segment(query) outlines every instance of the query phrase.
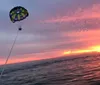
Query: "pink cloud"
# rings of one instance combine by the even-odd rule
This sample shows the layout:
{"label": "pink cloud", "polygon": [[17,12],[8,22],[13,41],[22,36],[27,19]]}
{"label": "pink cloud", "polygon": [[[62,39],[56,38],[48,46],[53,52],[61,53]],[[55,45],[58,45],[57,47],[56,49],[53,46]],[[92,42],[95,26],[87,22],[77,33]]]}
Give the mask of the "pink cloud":
{"label": "pink cloud", "polygon": [[[32,61],[44,59],[54,58],[62,56],[63,51],[59,50],[54,50],[56,51],[47,52],[34,54],[27,54],[14,56],[11,56],[7,64],[16,63],[30,61]],[[0,59],[0,64],[4,64],[6,59],[7,58],[3,59]],[[1,61],[2,61],[2,62],[1,63]]]}
{"label": "pink cloud", "polygon": [[93,4],[92,7],[86,9],[78,8],[74,13],[69,11],[69,15],[70,13],[69,17],[68,15],[64,16],[58,16],[57,14],[57,16],[50,19],[48,19],[40,22],[45,23],[55,23],[59,22],[57,23],[63,22],[76,21],[76,20],[85,19],[89,19],[100,18],[100,9],[99,11],[100,7],[100,4]]}

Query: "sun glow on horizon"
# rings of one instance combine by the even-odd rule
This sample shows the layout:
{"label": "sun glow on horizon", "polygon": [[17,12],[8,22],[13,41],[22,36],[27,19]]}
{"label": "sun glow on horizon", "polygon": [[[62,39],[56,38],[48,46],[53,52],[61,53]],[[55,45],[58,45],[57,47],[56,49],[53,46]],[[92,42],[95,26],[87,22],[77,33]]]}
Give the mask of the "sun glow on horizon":
{"label": "sun glow on horizon", "polygon": [[72,51],[66,51],[63,53],[64,55],[75,54],[85,53],[92,52],[100,52],[100,46],[93,46],[87,49],[88,50],[84,49]]}
{"label": "sun glow on horizon", "polygon": [[71,54],[71,51],[66,51],[68,52],[64,52],[64,54]]}

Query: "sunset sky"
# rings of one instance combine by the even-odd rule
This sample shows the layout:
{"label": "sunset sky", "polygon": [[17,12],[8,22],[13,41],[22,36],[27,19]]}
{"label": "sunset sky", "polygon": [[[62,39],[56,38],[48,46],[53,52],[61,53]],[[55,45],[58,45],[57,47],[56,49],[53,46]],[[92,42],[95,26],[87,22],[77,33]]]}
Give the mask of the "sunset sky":
{"label": "sunset sky", "polygon": [[10,58],[9,63],[13,63],[26,61],[43,59],[50,58],[58,57],[64,55],[74,53],[80,53],[87,52],[96,51],[100,52],[100,0],[1,0],[0,7],[0,64],[4,64],[5,61],[12,45],[14,39],[16,35],[17,29],[17,24],[14,24],[10,21],[9,16],[9,11],[15,6],[22,6],[26,8],[29,12],[29,17],[21,22],[20,24],[22,25],[23,29],[20,33],[17,39],[17,41]]}

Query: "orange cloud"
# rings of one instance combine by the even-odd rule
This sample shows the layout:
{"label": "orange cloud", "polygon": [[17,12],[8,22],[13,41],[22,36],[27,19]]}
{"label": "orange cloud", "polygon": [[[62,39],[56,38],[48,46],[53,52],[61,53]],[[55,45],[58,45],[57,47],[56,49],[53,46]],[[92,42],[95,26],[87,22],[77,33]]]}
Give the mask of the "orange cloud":
{"label": "orange cloud", "polygon": [[65,36],[76,37],[70,40],[71,41],[66,41],[66,43],[75,42],[79,42],[83,43],[88,47],[83,46],[85,47],[82,49],[86,49],[86,48],[91,46],[95,46],[100,44],[100,36],[99,38],[100,34],[100,30],[91,30],[87,31],[77,32],[72,32],[67,34],[66,32],[62,34],[64,35],[62,36]]}
{"label": "orange cloud", "polygon": [[[54,51],[42,53],[28,54],[23,55],[11,56],[9,59],[7,64],[16,63],[29,61],[33,61],[37,60],[46,59],[58,57],[62,56],[62,51],[60,50],[56,50]],[[6,59],[7,58],[3,59],[0,59],[0,64],[4,64]]]}
{"label": "orange cloud", "polygon": [[100,52],[100,46],[91,46],[86,49],[83,49],[71,51],[66,51],[62,54],[66,55],[67,53],[67,55],[70,54],[78,54],[82,53],[95,52]]}
{"label": "orange cloud", "polygon": [[4,58],[0,58],[0,64],[4,64],[5,63],[5,59]]}

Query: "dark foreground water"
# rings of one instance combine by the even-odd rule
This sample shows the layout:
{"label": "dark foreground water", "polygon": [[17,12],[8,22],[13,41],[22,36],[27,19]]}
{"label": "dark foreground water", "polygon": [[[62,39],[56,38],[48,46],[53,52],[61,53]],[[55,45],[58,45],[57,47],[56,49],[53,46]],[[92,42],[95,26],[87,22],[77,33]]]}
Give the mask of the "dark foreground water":
{"label": "dark foreground water", "polygon": [[86,56],[88,57],[72,58],[70,59],[64,58],[49,60],[39,61],[35,62],[31,62],[15,65],[10,65],[6,68],[5,73],[0,81],[0,85],[100,85],[100,56],[90,56],[92,57]]}

